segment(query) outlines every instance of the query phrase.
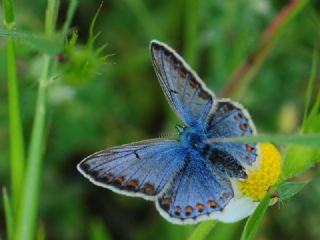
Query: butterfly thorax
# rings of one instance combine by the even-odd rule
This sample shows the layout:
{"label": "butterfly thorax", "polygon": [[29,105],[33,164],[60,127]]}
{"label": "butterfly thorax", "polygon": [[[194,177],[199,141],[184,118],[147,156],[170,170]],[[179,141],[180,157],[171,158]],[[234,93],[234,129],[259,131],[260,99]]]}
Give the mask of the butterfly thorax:
{"label": "butterfly thorax", "polygon": [[200,153],[201,155],[207,151],[208,145],[209,144],[205,144],[205,142],[207,139],[206,135],[200,130],[186,127],[184,128],[179,130],[180,140],[181,144],[185,146],[186,148],[194,150]]}

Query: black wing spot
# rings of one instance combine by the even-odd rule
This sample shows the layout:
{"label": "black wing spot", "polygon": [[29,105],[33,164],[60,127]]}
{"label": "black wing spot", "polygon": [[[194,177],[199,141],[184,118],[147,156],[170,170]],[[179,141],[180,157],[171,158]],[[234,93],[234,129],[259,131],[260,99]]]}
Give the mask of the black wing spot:
{"label": "black wing spot", "polygon": [[177,94],[179,93],[175,90],[170,89],[169,92],[172,93]]}
{"label": "black wing spot", "polygon": [[138,155],[137,151],[132,152],[134,153],[137,159],[141,159],[139,153]]}

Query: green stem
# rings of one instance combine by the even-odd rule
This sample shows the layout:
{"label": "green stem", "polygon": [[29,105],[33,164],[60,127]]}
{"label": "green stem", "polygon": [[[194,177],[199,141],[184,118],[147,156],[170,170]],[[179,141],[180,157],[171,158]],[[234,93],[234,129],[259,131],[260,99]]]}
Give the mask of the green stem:
{"label": "green stem", "polygon": [[201,240],[205,239],[210,232],[216,224],[218,222],[214,220],[210,220],[212,221],[208,221],[200,223],[195,229],[188,239],[189,240]]}
{"label": "green stem", "polygon": [[70,0],[69,3],[66,19],[63,26],[62,31],[62,41],[63,39],[64,41],[68,34],[68,31],[70,28],[71,23],[75,12],[78,4],[78,0]]}
{"label": "green stem", "polygon": [[251,240],[255,239],[257,233],[263,221],[264,217],[269,205],[270,199],[271,196],[273,191],[272,190],[268,192],[264,198],[260,203],[254,212],[249,218],[246,223],[241,236],[241,240]]}
{"label": "green stem", "polygon": [[[22,183],[24,172],[24,165],[25,159],[23,133],[20,114],[19,94],[19,90],[17,76],[16,65],[15,42],[13,37],[9,36],[8,38],[7,53],[8,82],[8,98],[10,139],[11,168],[11,180],[13,197],[13,201],[14,211],[16,211]],[[5,6],[4,8],[6,17],[5,24],[8,30],[14,30],[14,14],[12,2],[9,0],[3,2]]]}
{"label": "green stem", "polygon": [[35,117],[31,138],[31,140],[28,157],[28,165],[26,171],[26,180],[24,189],[23,194],[21,200],[21,208],[19,212],[16,232],[15,239],[34,239],[32,237],[35,227],[37,210],[39,189],[40,176],[42,161],[42,151],[44,143],[44,134],[45,124],[46,108],[47,84],[48,72],[50,60],[50,56],[43,56],[43,65],[41,77],[38,90],[38,94]]}
{"label": "green stem", "polygon": [[[28,165],[26,170],[25,183],[20,204],[18,215],[16,231],[14,236],[16,240],[29,240],[34,239],[38,207],[39,193],[41,174],[44,144],[45,142],[44,136],[46,123],[46,109],[47,91],[49,75],[49,70],[51,58],[47,55],[43,55],[43,63],[42,70],[39,82],[38,93],[36,105],[35,115],[28,155]],[[58,1],[54,0],[48,0],[48,5],[46,13],[45,28],[45,34],[47,38],[51,39],[54,33],[58,5],[59,7]]]}

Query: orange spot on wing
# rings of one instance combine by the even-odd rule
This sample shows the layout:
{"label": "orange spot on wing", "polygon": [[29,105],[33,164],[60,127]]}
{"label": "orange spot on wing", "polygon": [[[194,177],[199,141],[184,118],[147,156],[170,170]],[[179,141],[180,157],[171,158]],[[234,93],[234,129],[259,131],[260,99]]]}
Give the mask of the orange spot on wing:
{"label": "orange spot on wing", "polygon": [[195,79],[194,80],[193,78],[189,80],[189,83],[192,88],[196,88],[198,84]]}
{"label": "orange spot on wing", "polygon": [[143,192],[149,195],[153,195],[155,192],[154,186],[152,184],[148,183],[144,184],[144,185],[142,189]]}
{"label": "orange spot on wing", "polygon": [[193,208],[190,206],[188,206],[185,208],[185,212],[187,216],[189,215],[193,212]]}
{"label": "orange spot on wing", "polygon": [[180,76],[183,78],[186,78],[187,72],[185,68],[181,68],[180,72]]}
{"label": "orange spot on wing", "polygon": [[202,212],[205,208],[203,204],[199,203],[196,205],[197,210],[200,212]]}
{"label": "orange spot on wing", "polygon": [[136,180],[131,180],[128,184],[129,187],[132,188],[136,188],[138,185],[138,181]]}
{"label": "orange spot on wing", "polygon": [[122,184],[124,181],[124,177],[122,176],[118,177],[115,179],[116,184],[117,183]]}
{"label": "orange spot on wing", "polygon": [[210,99],[211,96],[209,96],[211,95],[206,92],[202,90],[202,91],[199,92],[198,96],[203,99],[208,100],[206,99]]}
{"label": "orange spot on wing", "polygon": [[246,146],[246,150],[250,152],[253,151],[254,148],[250,145],[247,144]]}
{"label": "orange spot on wing", "polygon": [[240,129],[244,131],[247,129],[248,125],[245,123],[241,124],[240,125]]}
{"label": "orange spot on wing", "polygon": [[217,203],[215,201],[211,200],[210,201],[209,199],[208,204],[211,208],[216,208],[217,207]]}

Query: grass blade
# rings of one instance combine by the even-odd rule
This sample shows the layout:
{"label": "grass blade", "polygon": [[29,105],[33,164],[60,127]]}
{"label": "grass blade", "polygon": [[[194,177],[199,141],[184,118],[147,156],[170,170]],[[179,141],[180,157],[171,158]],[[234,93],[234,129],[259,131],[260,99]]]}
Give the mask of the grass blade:
{"label": "grass blade", "polygon": [[7,235],[7,239],[10,240],[12,239],[12,237],[14,226],[14,220],[12,208],[7,192],[5,188],[3,188],[3,198],[4,208],[6,224]]}
{"label": "grass blade", "polygon": [[241,238],[241,240],[250,240],[255,239],[255,237],[262,222],[264,216],[269,205],[270,198],[272,193],[270,192],[268,192],[268,193],[260,203],[254,213],[250,216],[245,225]]}
{"label": "grass blade", "polygon": [[308,83],[306,94],[306,97],[304,109],[304,113],[303,124],[304,124],[307,118],[308,109],[310,106],[311,99],[312,95],[312,92],[314,84],[316,77],[318,61],[318,46],[316,46],[314,50],[312,60],[312,64],[310,76]]}
{"label": "grass blade", "polygon": [[68,31],[70,27],[73,17],[75,13],[75,11],[78,5],[78,0],[72,0],[68,2],[70,3],[69,4],[66,19],[63,25],[62,30],[62,36],[63,38],[67,37],[68,33]]}
{"label": "grass blade", "polygon": [[[288,148],[285,161],[284,161],[282,178],[284,179],[292,177],[297,175],[308,169],[320,161],[320,148],[312,148],[301,146],[292,146]],[[313,73],[313,69],[317,69],[317,59],[316,55],[314,55],[312,64],[312,68],[310,76],[309,85],[306,95],[306,102],[311,95],[312,94],[308,93],[309,89],[313,87],[318,90],[316,99],[307,117],[305,117],[301,131],[302,134],[313,133],[320,133],[320,112],[319,114],[320,106],[320,90],[316,86],[316,84],[310,86],[310,82],[312,82],[313,74],[316,75],[316,72]],[[319,139],[317,143],[320,143]],[[316,142],[313,143],[316,145]],[[316,139],[313,140],[316,141]]]}
{"label": "grass blade", "polygon": [[6,24],[8,28],[9,28],[13,27],[15,23],[15,18],[14,13],[13,4],[11,0],[4,0],[3,2],[4,6],[5,18],[5,26]]}
{"label": "grass blade", "polygon": [[208,139],[208,143],[221,142],[227,142],[248,143],[271,143],[276,144],[295,145],[299,145],[303,146],[319,148],[320,146],[320,134],[316,133],[315,134],[311,134],[291,135],[264,135],[245,137],[223,138]]}
{"label": "grass blade", "polygon": [[[20,108],[19,89],[18,84],[16,64],[15,41],[13,36],[9,36],[7,40],[7,49],[8,93],[9,122],[10,136],[10,152],[11,174],[11,179],[13,198],[13,206],[16,211],[17,207],[17,203],[20,196],[22,181],[23,183],[25,157],[24,146],[23,133],[20,112]],[[5,24],[7,28],[7,32],[13,30],[15,23],[14,15],[14,11],[12,1],[6,0],[5,2],[4,0],[6,21]]]}
{"label": "grass blade", "polygon": [[[25,183],[19,208],[16,231],[15,230],[14,240],[29,240],[34,239],[35,235],[36,223],[38,207],[39,190],[44,144],[44,136],[46,117],[46,104],[50,62],[51,60],[50,56],[45,54],[43,57],[42,71],[39,82],[38,93],[35,112],[35,116],[31,136],[31,138],[28,155],[28,165],[26,170]],[[45,28],[46,37],[50,38],[53,36],[55,28],[57,9],[60,2],[53,0],[49,0],[46,13]]]}
{"label": "grass blade", "polygon": [[189,240],[201,240],[205,239],[210,232],[214,227],[218,221],[212,220],[210,221],[203,222],[197,225],[195,229],[192,233],[188,239]]}

